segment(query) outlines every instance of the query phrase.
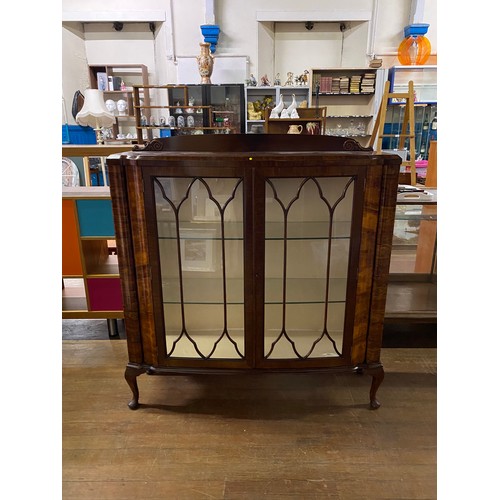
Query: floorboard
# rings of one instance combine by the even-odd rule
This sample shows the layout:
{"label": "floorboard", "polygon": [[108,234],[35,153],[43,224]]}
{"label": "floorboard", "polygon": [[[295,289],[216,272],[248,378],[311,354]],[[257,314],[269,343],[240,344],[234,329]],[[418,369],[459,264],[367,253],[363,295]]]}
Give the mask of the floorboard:
{"label": "floorboard", "polygon": [[435,499],[436,493],[436,349],[383,349],[381,357],[387,374],[378,392],[382,407],[375,411],[367,409],[371,377],[349,374],[246,374],[235,376],[184,376],[168,377],[141,375],[138,379],[141,407],[133,412],[126,407],[131,395],[123,376],[127,359],[126,340],[62,340],[63,387],[62,484],[63,498],[72,500],[141,499],[293,499]]}

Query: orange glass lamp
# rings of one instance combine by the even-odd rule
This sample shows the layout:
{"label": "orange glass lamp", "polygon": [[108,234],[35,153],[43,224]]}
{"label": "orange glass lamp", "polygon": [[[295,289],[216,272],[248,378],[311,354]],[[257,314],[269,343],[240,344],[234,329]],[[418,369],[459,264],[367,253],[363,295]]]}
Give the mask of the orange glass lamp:
{"label": "orange glass lamp", "polygon": [[431,45],[429,40],[425,36],[428,30],[429,24],[413,24],[405,27],[404,32],[405,38],[401,43],[398,49],[398,56],[399,62],[403,65],[422,65],[426,63],[429,58],[431,50]]}

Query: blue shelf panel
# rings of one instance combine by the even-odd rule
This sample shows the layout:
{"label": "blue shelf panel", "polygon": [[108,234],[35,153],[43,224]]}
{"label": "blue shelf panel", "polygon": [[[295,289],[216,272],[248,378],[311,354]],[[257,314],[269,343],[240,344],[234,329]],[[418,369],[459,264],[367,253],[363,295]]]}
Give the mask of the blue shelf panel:
{"label": "blue shelf panel", "polygon": [[115,232],[111,201],[110,199],[99,200],[91,199],[81,199],[76,200],[80,233],[80,237],[105,237],[114,238]]}

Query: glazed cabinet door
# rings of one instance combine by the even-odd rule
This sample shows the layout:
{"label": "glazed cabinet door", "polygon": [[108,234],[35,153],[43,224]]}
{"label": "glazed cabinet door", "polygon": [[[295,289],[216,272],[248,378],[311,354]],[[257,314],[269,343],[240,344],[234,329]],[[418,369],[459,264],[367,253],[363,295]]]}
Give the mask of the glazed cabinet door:
{"label": "glazed cabinet door", "polygon": [[242,168],[219,169],[213,163],[209,171],[194,164],[190,169],[184,161],[182,171],[189,171],[189,175],[180,174],[181,169],[172,165],[159,169],[149,168],[143,169],[146,219],[151,271],[155,336],[158,356],[157,365],[165,367],[185,366],[200,367],[217,366],[227,368],[247,368],[253,365],[253,353],[250,337],[244,333],[252,330],[253,317],[247,306],[251,303],[252,287],[245,279],[245,263],[250,261],[246,248],[245,210],[251,210],[243,203],[248,183]]}
{"label": "glazed cabinet door", "polygon": [[[324,159],[316,166],[312,165],[307,168],[294,167],[292,163],[284,172],[271,167],[258,169],[255,178],[256,206],[256,227],[264,227],[264,235],[256,240],[256,275],[265,277],[258,284],[256,307],[261,335],[257,337],[256,358],[258,366],[269,368],[295,367],[312,368],[352,365],[354,360],[352,353],[357,318],[356,302],[361,300],[358,273],[361,255],[363,217],[367,168],[362,166],[328,165]],[[373,259],[373,249],[365,248],[365,260]],[[366,345],[366,327],[364,340],[359,334],[356,338]]]}

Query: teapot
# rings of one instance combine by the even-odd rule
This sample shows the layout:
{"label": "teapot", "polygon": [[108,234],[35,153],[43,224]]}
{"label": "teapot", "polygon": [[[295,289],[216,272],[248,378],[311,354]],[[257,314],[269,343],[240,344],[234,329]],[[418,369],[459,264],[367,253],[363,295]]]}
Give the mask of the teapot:
{"label": "teapot", "polygon": [[303,126],[301,125],[290,125],[287,133],[290,134],[301,134],[303,129]]}

